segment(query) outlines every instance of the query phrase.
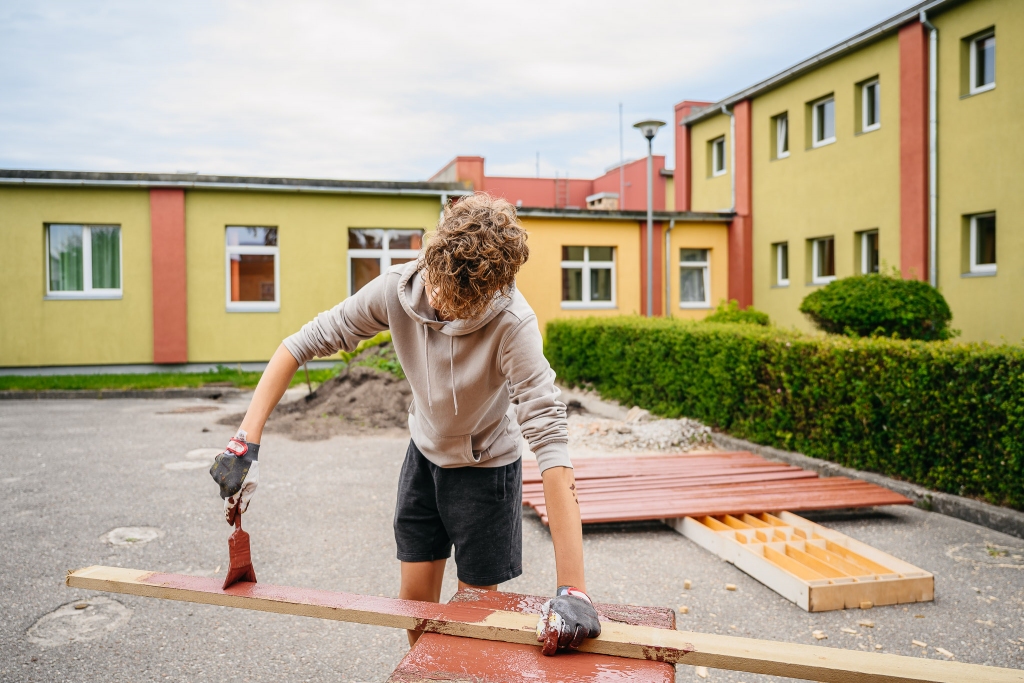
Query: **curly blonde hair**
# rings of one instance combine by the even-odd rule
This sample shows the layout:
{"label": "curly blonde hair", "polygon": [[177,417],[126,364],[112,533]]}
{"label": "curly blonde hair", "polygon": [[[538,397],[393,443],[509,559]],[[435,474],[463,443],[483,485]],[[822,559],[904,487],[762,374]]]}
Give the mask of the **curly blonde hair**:
{"label": "curly blonde hair", "polygon": [[483,314],[497,296],[510,294],[518,271],[528,258],[527,233],[518,220],[515,208],[506,200],[483,193],[476,193],[445,206],[436,231],[430,238],[422,256],[424,281],[431,290],[434,308],[446,319],[473,319]]}

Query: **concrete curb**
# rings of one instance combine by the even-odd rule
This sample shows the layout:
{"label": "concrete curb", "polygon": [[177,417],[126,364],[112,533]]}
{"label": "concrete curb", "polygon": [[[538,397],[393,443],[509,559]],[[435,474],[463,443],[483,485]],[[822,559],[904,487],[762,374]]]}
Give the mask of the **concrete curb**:
{"label": "concrete curb", "polygon": [[798,453],[785,451],[761,445],[720,433],[713,433],[712,439],[716,446],[729,450],[747,450],[772,460],[783,462],[816,472],[823,476],[843,476],[869,482],[901,494],[913,500],[917,507],[973,523],[1020,538],[1024,538],[1024,512],[1013,510],[950,494],[928,490],[916,484],[892,479],[878,474],[860,471]]}
{"label": "concrete curb", "polygon": [[241,393],[240,389],[232,387],[207,387],[205,388],[176,388],[141,390],[46,390],[34,391],[0,390],[0,400],[78,399],[176,399],[187,398],[218,399],[226,396]]}

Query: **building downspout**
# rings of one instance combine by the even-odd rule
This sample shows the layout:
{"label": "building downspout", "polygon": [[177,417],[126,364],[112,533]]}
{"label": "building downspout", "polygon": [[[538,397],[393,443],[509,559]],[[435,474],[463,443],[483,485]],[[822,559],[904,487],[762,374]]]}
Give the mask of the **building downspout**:
{"label": "building downspout", "polygon": [[920,13],[920,21],[929,31],[929,97],[928,101],[929,115],[929,141],[928,145],[929,153],[928,163],[929,205],[929,283],[934,287],[938,287],[937,248],[937,56],[938,30],[927,18],[926,13],[923,9]]}
{"label": "building downspout", "polygon": [[440,196],[441,203],[440,216],[439,220],[443,220],[444,216],[444,210],[448,202],[448,197],[447,193],[442,192]]}
{"label": "building downspout", "polygon": [[671,258],[670,241],[671,233],[675,226],[675,218],[669,220],[668,228],[665,232],[665,245],[664,249],[665,255],[665,266],[664,270],[665,288],[665,317],[672,317],[671,300],[671,281],[670,277],[671,267]]}
{"label": "building downspout", "polygon": [[735,156],[736,152],[735,137],[735,115],[724,104],[721,108],[722,113],[730,117],[729,148],[730,146],[730,165],[729,170],[731,181],[731,206],[729,211],[735,213],[736,203],[736,179]]}

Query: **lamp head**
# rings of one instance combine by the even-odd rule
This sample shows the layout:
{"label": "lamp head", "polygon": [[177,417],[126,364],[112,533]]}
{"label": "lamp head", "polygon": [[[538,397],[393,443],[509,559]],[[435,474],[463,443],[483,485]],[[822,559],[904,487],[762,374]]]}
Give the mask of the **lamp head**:
{"label": "lamp head", "polygon": [[635,123],[633,127],[638,129],[649,141],[654,138],[659,128],[665,125],[665,122],[658,120],[646,120],[636,123]]}

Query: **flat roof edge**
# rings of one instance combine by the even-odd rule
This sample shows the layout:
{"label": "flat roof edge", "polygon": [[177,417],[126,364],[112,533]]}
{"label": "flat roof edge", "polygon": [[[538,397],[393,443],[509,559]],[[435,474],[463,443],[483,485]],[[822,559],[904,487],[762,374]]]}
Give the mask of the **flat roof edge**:
{"label": "flat roof edge", "polygon": [[907,9],[778,73],[695,112],[681,120],[679,125],[690,125],[718,115],[723,106],[729,107],[743,100],[754,97],[770,90],[858,49],[883,38],[912,20],[918,20],[921,12],[927,12],[963,2],[965,0],[926,0]]}
{"label": "flat roof edge", "polygon": [[[555,209],[539,207],[517,207],[517,214],[522,217],[579,219],[584,220],[600,220],[639,221],[646,220],[647,215],[646,211],[608,211],[588,209]],[[733,219],[734,214],[730,212],[693,212],[655,211],[652,215],[653,219],[660,222],[671,220],[681,221],[728,222]]]}
{"label": "flat roof edge", "polygon": [[460,195],[471,194],[470,190],[458,184],[447,183],[371,181],[348,181],[290,178],[270,178],[235,176],[211,176],[187,174],[105,173],[84,172],[0,170],[0,185],[131,188],[169,188],[287,192],[406,195]]}

